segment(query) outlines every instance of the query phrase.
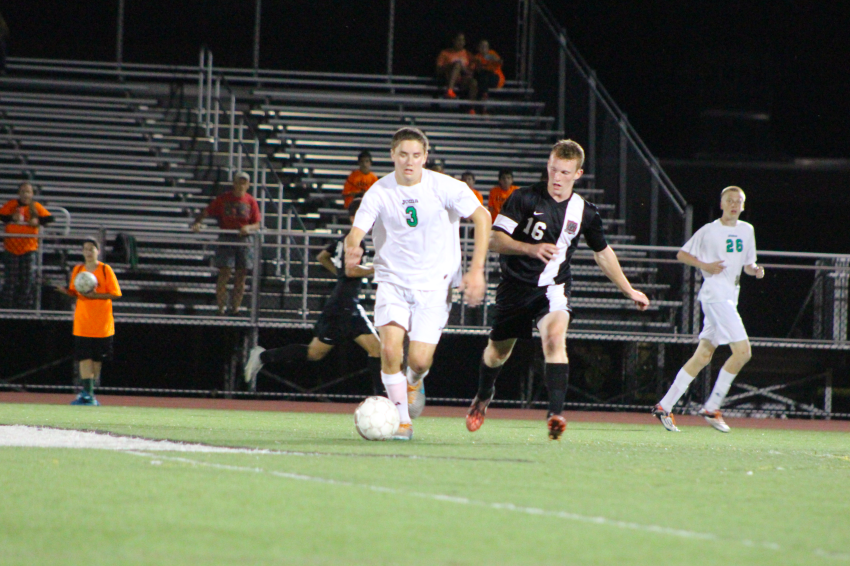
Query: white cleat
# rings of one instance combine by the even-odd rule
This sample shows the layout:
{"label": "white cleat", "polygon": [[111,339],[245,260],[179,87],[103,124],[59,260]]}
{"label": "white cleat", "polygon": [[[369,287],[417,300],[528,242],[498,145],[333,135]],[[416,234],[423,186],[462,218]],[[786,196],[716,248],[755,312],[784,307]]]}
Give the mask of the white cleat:
{"label": "white cleat", "polygon": [[713,412],[707,411],[704,408],[699,411],[698,415],[703,417],[712,427],[721,432],[726,433],[730,432],[730,427],[725,423],[720,410],[714,411]]}
{"label": "white cleat", "polygon": [[652,415],[659,419],[659,420],[666,430],[673,432],[677,432],[681,431],[676,427],[674,416],[670,413],[666,411],[658,404],[653,408]]}
{"label": "white cleat", "polygon": [[244,378],[246,383],[251,383],[256,377],[263,365],[260,359],[261,354],[266,350],[260,346],[256,346],[251,349],[248,360],[245,365],[244,372]]}

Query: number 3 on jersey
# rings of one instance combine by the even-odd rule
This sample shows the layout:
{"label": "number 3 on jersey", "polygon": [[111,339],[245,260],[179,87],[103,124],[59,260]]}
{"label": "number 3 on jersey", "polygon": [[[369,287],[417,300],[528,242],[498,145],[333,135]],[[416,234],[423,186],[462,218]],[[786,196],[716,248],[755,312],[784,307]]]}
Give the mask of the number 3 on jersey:
{"label": "number 3 on jersey", "polygon": [[543,236],[547,225],[543,222],[536,222],[532,231],[532,225],[534,221],[534,217],[528,219],[527,225],[523,231],[526,234],[530,234],[533,239],[539,241]]}
{"label": "number 3 on jersey", "polygon": [[408,206],[405,210],[405,218],[408,226],[412,227],[416,227],[418,223],[418,219],[416,209],[412,206]]}
{"label": "number 3 on jersey", "polygon": [[730,237],[726,242],[727,247],[726,248],[727,253],[731,253],[736,251],[741,253],[743,250],[743,243],[741,239],[737,239],[733,241]]}

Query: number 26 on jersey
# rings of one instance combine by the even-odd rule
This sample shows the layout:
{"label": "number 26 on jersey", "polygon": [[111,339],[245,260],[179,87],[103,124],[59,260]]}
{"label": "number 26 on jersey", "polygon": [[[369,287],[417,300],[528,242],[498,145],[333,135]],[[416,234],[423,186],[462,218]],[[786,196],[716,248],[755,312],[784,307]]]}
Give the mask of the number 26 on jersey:
{"label": "number 26 on jersey", "polygon": [[743,252],[743,243],[741,239],[736,239],[734,240],[730,238],[726,240],[726,249],[727,253],[738,252]]}

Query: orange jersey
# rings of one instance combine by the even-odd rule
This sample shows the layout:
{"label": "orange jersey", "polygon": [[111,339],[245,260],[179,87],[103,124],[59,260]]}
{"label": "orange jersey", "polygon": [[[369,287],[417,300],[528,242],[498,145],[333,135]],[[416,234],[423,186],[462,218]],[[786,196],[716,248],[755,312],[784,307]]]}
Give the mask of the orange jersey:
{"label": "orange jersey", "polygon": [[482,204],[483,206],[483,197],[481,193],[481,192],[476,189],[471,189],[472,191],[478,199],[481,205]]}
{"label": "orange jersey", "polygon": [[465,49],[457,51],[453,49],[446,49],[441,51],[437,59],[436,67],[441,68],[447,65],[457,63],[455,62],[460,62],[463,68],[466,69],[470,67],[471,63],[470,53]]}
{"label": "orange jersey", "polygon": [[[74,285],[74,281],[78,273],[85,270],[85,264],[75,266],[71,276],[70,291],[77,296],[73,328],[73,335],[82,337],[103,338],[114,335],[115,331],[112,303],[111,299],[89,299],[78,294]],[[98,284],[94,292],[121,296],[121,291],[115,274],[111,267],[99,261],[97,268],[92,272],[97,278]]]}
{"label": "orange jersey", "polygon": [[509,196],[518,188],[516,185],[512,185],[507,191],[501,188],[501,186],[497,185],[491,189],[488,201],[488,208],[494,222],[500,211],[502,206]]}
{"label": "orange jersey", "polygon": [[474,70],[481,70],[488,71],[497,75],[498,81],[496,88],[502,88],[505,83],[505,77],[503,72],[501,59],[497,52],[491,49],[486,56],[476,53],[473,58],[472,65]]}
{"label": "orange jersey", "polygon": [[[39,203],[33,201],[32,205],[24,206],[19,203],[18,199],[12,199],[5,204],[0,210],[0,216],[12,216],[16,212],[20,212],[23,216],[23,223],[7,222],[5,226],[5,232],[11,234],[30,234],[35,235],[39,233],[39,227],[29,225],[33,207],[39,218],[50,217],[50,213]],[[25,253],[36,251],[38,248],[38,238],[6,238],[4,241],[4,248],[10,253],[14,255],[21,255]]]}
{"label": "orange jersey", "polygon": [[378,179],[376,175],[371,172],[367,174],[362,173],[358,168],[350,174],[345,183],[342,194],[345,197],[344,206],[347,209],[353,199],[362,196]]}

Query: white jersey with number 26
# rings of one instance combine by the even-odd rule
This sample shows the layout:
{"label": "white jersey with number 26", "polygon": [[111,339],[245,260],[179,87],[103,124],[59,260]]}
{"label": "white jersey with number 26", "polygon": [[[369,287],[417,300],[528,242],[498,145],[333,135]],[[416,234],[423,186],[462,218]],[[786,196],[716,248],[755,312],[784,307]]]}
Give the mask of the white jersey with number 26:
{"label": "white jersey with number 26", "polygon": [[474,194],[465,183],[446,175],[423,169],[421,182],[412,186],[398,185],[393,172],[381,178],[366,193],[355,217],[354,226],[366,232],[373,228],[375,281],[392,283],[408,289],[427,290],[445,289],[460,282],[461,266],[459,220],[471,216],[481,205]]}
{"label": "white jersey with number 26", "polygon": [[705,263],[724,261],[725,268],[720,274],[713,275],[701,270],[704,281],[698,297],[701,302],[710,303],[730,301],[737,306],[740,287],[740,275],[744,266],[751,265],[757,262],[754,229],[751,224],[738,220],[735,226],[724,226],[719,219],[701,227],[681,249]]}

